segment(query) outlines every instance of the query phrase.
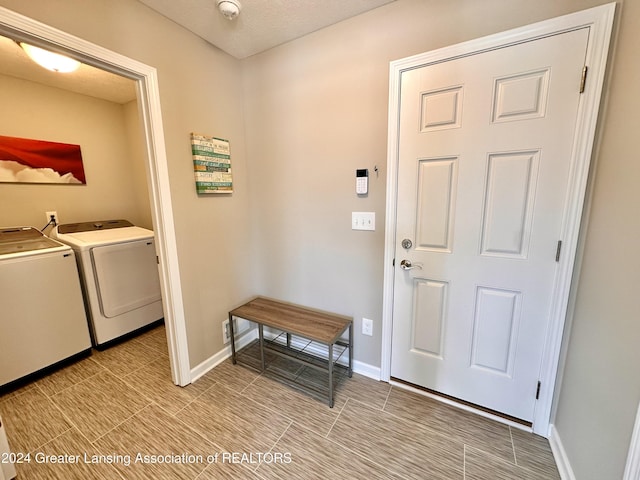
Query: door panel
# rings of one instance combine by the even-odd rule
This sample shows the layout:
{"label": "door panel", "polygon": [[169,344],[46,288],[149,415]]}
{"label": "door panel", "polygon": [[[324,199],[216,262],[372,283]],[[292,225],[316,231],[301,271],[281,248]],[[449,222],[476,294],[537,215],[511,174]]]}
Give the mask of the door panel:
{"label": "door panel", "polygon": [[487,255],[526,258],[528,253],[528,247],[531,231],[539,151],[526,151],[503,154],[489,154],[486,181],[482,228],[481,255]]}
{"label": "door panel", "polygon": [[[532,420],[543,345],[549,318],[553,283],[556,273],[555,251],[563,220],[579,97],[578,87],[586,53],[588,29],[582,29],[402,72],[400,103],[398,185],[391,376],[528,421]],[[402,259],[410,260],[414,268],[405,271],[400,266]],[[401,239],[410,239],[414,245],[407,249],[401,247]]]}
{"label": "door panel", "polygon": [[461,127],[463,97],[463,86],[452,86],[447,88],[426,92],[421,95],[421,132],[424,132]]}
{"label": "door panel", "polygon": [[125,313],[161,300],[161,292],[157,267],[157,260],[153,238],[137,241],[120,243],[93,248],[91,252],[98,289],[101,311],[105,317],[112,318]]}
{"label": "door panel", "polygon": [[447,291],[448,283],[431,280],[417,279],[414,284],[414,307],[412,339],[412,347],[414,351],[433,356],[442,359],[442,349]]}
{"label": "door panel", "polygon": [[493,122],[505,122],[545,117],[550,73],[551,69],[547,68],[542,70],[506,76],[495,80],[493,95],[493,113],[492,118]]}
{"label": "door panel", "polygon": [[478,287],[476,291],[475,306],[473,324],[473,340],[471,352],[471,366],[490,370],[494,373],[499,373],[512,377],[516,350],[516,342],[519,323],[522,292],[504,290],[487,287]]}
{"label": "door panel", "polygon": [[416,224],[416,231],[415,235],[417,248],[423,250],[450,252],[453,232],[453,213],[455,209],[455,192],[457,169],[457,157],[439,159],[427,159],[419,161],[419,177]]}

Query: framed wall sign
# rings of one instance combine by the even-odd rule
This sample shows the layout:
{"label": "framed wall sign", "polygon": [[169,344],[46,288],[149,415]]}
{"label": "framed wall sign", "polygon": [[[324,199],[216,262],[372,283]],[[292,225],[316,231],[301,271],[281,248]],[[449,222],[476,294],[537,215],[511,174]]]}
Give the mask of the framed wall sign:
{"label": "framed wall sign", "polygon": [[233,187],[229,141],[215,137],[195,133],[191,133],[191,143],[196,186],[196,190],[198,194],[208,194],[233,193]]}

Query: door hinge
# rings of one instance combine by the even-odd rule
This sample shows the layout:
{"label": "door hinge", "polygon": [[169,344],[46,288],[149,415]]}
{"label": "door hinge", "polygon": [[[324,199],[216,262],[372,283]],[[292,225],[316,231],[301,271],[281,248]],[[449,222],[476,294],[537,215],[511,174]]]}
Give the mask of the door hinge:
{"label": "door hinge", "polygon": [[538,400],[539,398],[541,386],[541,382],[539,381],[538,380],[537,386],[536,395],[535,399]]}
{"label": "door hinge", "polygon": [[584,65],[582,72],[579,93],[584,93],[585,89],[588,67]]}
{"label": "door hinge", "polygon": [[392,262],[392,266],[395,267],[395,257]]}
{"label": "door hinge", "polygon": [[562,241],[560,240],[558,240],[556,253],[555,260],[557,262],[559,262],[561,251],[562,245]]}
{"label": "door hinge", "polygon": [[159,266],[159,258],[160,257],[156,256],[156,261]]}

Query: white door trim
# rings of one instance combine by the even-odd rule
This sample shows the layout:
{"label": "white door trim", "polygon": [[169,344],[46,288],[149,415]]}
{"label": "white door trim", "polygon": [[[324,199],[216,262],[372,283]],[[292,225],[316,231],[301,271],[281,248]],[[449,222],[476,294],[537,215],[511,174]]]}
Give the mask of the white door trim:
{"label": "white door trim", "polygon": [[640,404],[637,413],[632,436],[629,449],[623,480],[640,480]]}
{"label": "white door trim", "polygon": [[568,306],[573,268],[575,262],[582,210],[584,204],[587,180],[595,136],[600,101],[615,10],[615,3],[608,4],[523,27],[391,62],[390,77],[387,170],[387,188],[385,238],[381,375],[382,381],[389,381],[391,368],[391,349],[393,314],[393,288],[395,268],[393,264],[396,241],[395,236],[396,226],[399,114],[401,77],[404,71],[450,60],[586,27],[591,29],[587,49],[586,64],[589,68],[588,81],[580,102],[572,159],[567,202],[565,209],[562,230],[562,252],[556,277],[550,317],[550,327],[546,338],[540,376],[542,386],[534,414],[533,429],[536,434],[548,436],[555,381],[558,369],[563,329]]}
{"label": "white door trim", "polygon": [[171,199],[157,76],[156,69],[144,64],[4,8],[0,6],[0,34],[19,40],[23,40],[50,50],[69,55],[87,64],[122,75],[137,81],[139,111],[144,127],[147,156],[147,177],[151,198],[152,215],[159,259],[163,302],[173,382],[182,386],[189,384],[191,380],[184,313]]}

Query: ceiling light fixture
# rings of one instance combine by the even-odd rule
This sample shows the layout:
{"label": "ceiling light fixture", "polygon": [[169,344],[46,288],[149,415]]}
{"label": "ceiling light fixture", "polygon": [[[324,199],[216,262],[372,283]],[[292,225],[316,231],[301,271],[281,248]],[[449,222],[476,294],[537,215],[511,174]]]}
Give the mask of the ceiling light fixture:
{"label": "ceiling light fixture", "polygon": [[80,66],[80,62],[60,54],[48,51],[41,48],[30,45],[23,42],[18,43],[22,48],[33,61],[45,68],[52,71],[62,73],[69,73],[75,71]]}
{"label": "ceiling light fixture", "polygon": [[235,19],[240,13],[241,9],[241,5],[239,0],[217,0],[217,4],[218,8],[222,14],[224,16],[228,19],[231,20]]}

